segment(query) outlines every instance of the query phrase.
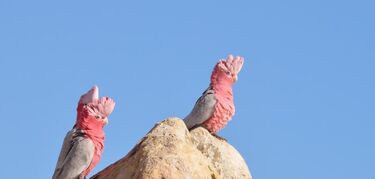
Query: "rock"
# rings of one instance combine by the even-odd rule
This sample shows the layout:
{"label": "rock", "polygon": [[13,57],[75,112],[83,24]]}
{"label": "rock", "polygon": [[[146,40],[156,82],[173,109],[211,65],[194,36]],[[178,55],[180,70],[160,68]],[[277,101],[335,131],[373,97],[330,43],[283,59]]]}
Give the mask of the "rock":
{"label": "rock", "polygon": [[251,175],[246,163],[242,157],[236,149],[225,141],[218,139],[210,134],[206,129],[200,127],[191,131],[190,133],[193,143],[196,147],[209,161],[213,165],[215,169],[219,174],[221,178],[228,179],[252,179]]}
{"label": "rock", "polygon": [[181,179],[204,179],[239,178],[252,179],[246,164],[239,153],[230,145],[226,142],[218,139],[214,137],[203,128],[197,128],[189,132],[181,119],[175,118],[170,118],[155,125],[145,137],[123,158],[91,177],[93,179]]}

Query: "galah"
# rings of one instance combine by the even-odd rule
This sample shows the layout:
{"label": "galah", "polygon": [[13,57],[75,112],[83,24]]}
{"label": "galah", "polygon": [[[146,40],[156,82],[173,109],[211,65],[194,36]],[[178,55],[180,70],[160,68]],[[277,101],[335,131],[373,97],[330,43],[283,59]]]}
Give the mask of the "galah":
{"label": "galah", "polygon": [[99,90],[97,86],[94,86],[86,93],[81,96],[78,104],[76,121],[74,127],[66,134],[52,179],[84,179],[96,165],[99,161],[104,147],[104,138],[105,136],[103,128],[108,122],[108,116],[114,110],[115,103],[110,97],[103,97],[99,98]]}
{"label": "galah", "polygon": [[233,83],[237,81],[238,77],[237,76],[241,69],[244,62],[244,58],[239,56],[234,57],[230,54],[227,59],[223,59],[218,62],[215,66],[211,75],[211,81],[209,87],[205,90],[200,98],[196,102],[194,107],[188,116],[184,118],[184,122],[189,130],[196,127],[201,126],[208,130],[212,134],[217,137],[223,139],[215,134],[224,127],[232,117],[235,112],[235,108],[233,100],[233,96],[232,87]]}

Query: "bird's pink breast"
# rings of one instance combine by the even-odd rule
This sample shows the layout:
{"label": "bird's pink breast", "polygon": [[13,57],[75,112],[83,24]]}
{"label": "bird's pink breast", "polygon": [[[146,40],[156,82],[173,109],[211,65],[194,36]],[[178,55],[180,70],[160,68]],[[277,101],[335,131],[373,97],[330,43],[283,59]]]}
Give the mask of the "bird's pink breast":
{"label": "bird's pink breast", "polygon": [[207,120],[203,123],[203,125],[206,129],[212,133],[215,133],[222,129],[228,122],[234,114],[235,113],[235,109],[234,105],[233,100],[232,90],[230,86],[224,85],[226,86],[216,86],[216,90],[214,85],[216,102],[215,109],[213,115]]}
{"label": "bird's pink breast", "polygon": [[93,142],[95,146],[95,150],[94,154],[93,159],[88,168],[83,172],[85,177],[86,176],[87,176],[97,164],[100,160],[103,149],[103,144],[104,143],[100,142],[93,140]]}

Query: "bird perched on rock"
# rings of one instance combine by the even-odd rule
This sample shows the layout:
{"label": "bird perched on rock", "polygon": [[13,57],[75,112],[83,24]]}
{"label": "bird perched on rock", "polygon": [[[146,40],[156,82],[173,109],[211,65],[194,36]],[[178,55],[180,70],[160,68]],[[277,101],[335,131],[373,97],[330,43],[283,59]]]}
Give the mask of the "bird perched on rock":
{"label": "bird perched on rock", "polygon": [[97,86],[95,86],[86,93],[81,96],[79,102],[78,102],[76,122],[72,130],[71,130],[66,134],[52,179],[84,179],[99,161],[104,147],[104,133],[103,128],[108,122],[108,116],[114,110],[115,103],[110,97],[103,97],[99,98],[99,90]]}
{"label": "bird perched on rock", "polygon": [[227,59],[223,59],[218,62],[215,66],[212,73],[211,78],[211,82],[208,88],[204,91],[202,95],[197,101],[193,109],[187,117],[185,117],[184,121],[186,125],[189,130],[196,127],[201,126],[207,129],[210,133],[219,138],[216,134],[219,130],[223,128],[235,113],[235,108],[233,100],[233,96],[232,87],[233,83],[237,81],[238,77],[237,76],[241,69],[244,62],[244,58],[239,56],[234,57],[230,54]]}

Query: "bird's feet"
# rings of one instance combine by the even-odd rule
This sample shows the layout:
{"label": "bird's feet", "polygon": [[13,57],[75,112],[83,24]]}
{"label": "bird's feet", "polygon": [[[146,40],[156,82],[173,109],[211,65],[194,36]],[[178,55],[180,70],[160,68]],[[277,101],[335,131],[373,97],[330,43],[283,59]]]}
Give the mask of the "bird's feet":
{"label": "bird's feet", "polygon": [[222,140],[226,142],[228,141],[226,139],[222,137],[217,135],[218,134],[212,133],[213,136],[220,140]]}

